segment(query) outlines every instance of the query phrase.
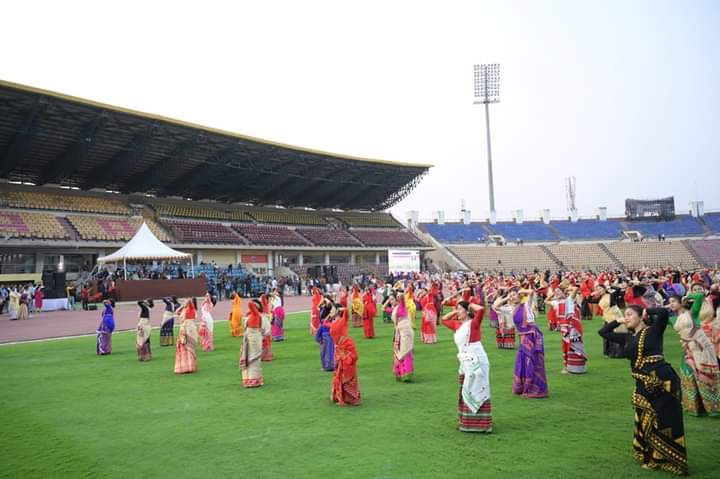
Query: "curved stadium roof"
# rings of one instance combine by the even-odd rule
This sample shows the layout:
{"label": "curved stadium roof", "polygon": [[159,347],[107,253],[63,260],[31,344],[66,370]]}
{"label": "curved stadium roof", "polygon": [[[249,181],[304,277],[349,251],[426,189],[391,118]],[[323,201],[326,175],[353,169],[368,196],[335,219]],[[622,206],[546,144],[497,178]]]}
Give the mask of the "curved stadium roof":
{"label": "curved stadium roof", "polygon": [[100,188],[128,193],[147,193],[159,196],[175,196],[231,202],[302,207],[377,210],[388,208],[403,199],[419,182],[432,165],[400,163],[335,154],[278,143],[135,111],[0,80],[0,178],[37,184],[59,184],[87,189]]}

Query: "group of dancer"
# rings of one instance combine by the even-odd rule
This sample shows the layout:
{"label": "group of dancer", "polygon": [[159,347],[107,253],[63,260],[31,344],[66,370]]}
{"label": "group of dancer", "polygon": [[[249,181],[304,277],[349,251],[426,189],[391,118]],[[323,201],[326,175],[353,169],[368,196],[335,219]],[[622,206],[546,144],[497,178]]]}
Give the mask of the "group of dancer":
{"label": "group of dancer", "polygon": [[[321,371],[333,372],[329,398],[340,406],[361,405],[357,345],[349,333],[350,327],[363,328],[363,337],[369,340],[375,337],[374,321],[379,303],[384,319],[393,324],[392,371],[397,382],[412,382],[415,372],[415,348],[416,313],[420,312],[420,343],[430,346],[438,342],[437,325],[451,329],[457,350],[459,430],[467,432],[491,432],[493,427],[490,386],[490,363],[482,341],[482,323],[487,314],[499,350],[517,350],[511,392],[525,398],[549,398],[549,390],[545,366],[544,335],[536,323],[539,312],[547,312],[548,330],[559,334],[564,374],[588,373],[588,357],[583,340],[585,320],[599,314],[605,322],[599,333],[603,340],[603,354],[609,358],[629,358],[636,389],[631,396],[635,409],[634,456],[645,468],[662,469],[682,475],[688,472],[682,414],[684,409],[692,415],[720,415],[720,278],[659,271],[621,273],[609,271],[596,275],[590,273],[526,274],[517,276],[457,274],[450,278],[423,276],[390,284],[355,285],[336,294],[322,294],[316,287],[312,293],[310,332],[320,350]],[[273,360],[272,342],[283,341],[285,315],[280,294],[269,294],[249,301],[245,313],[240,296],[233,296],[229,322],[230,336],[242,338],[239,366],[244,387],[252,388],[264,385],[262,362]],[[212,297],[208,294],[200,305],[201,316],[198,330],[195,324],[197,312],[195,301],[166,298],[160,335],[160,346],[176,345],[175,373],[190,373],[197,370],[197,346],[199,339],[205,352],[213,349]],[[137,353],[140,361],[151,360],[149,319],[152,300],[139,301],[140,317],[137,329]],[[679,377],[663,357],[663,336],[668,323],[678,332],[683,349]],[[114,327],[112,303],[106,302],[98,332],[97,353],[108,354],[111,350],[110,336]],[[175,321],[181,322],[177,339],[173,337]]]}

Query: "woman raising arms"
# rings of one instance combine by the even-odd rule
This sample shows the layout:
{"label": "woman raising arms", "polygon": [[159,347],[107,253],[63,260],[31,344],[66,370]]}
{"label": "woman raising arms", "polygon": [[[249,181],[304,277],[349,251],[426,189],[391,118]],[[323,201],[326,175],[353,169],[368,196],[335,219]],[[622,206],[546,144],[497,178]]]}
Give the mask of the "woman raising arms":
{"label": "woman raising arms", "polygon": [[458,409],[459,419],[459,429],[464,432],[492,432],[492,426],[489,374],[490,370],[490,364],[481,342],[482,306],[461,301],[454,310],[446,314],[441,321],[445,326],[454,331],[454,340],[458,350],[459,369],[458,373],[459,385]]}
{"label": "woman raising arms", "polygon": [[[619,344],[624,344],[626,357],[631,361],[631,372],[635,382],[635,389],[632,395],[632,402],[635,408],[635,420],[633,446],[635,459],[648,469],[662,469],[680,475],[688,475],[688,469],[680,394],[680,381],[672,367],[663,358],[663,335],[669,319],[667,310],[660,308],[645,309],[638,305],[632,304],[627,306],[623,318],[606,323],[599,332],[602,337]],[[627,337],[612,331],[621,324],[625,324],[632,334]]]}

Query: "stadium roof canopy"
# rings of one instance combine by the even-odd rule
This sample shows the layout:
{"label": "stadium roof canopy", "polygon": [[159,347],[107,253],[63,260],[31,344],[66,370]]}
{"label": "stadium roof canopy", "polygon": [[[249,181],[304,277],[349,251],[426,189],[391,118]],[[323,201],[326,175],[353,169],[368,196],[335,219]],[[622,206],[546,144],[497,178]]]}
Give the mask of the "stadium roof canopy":
{"label": "stadium roof canopy", "polygon": [[0,80],[0,178],[34,184],[59,184],[87,190],[97,188],[125,193],[138,193],[244,203],[301,207],[370,210],[385,209],[397,203],[415,187],[431,165],[399,163],[340,155],[282,144],[91,101]]}

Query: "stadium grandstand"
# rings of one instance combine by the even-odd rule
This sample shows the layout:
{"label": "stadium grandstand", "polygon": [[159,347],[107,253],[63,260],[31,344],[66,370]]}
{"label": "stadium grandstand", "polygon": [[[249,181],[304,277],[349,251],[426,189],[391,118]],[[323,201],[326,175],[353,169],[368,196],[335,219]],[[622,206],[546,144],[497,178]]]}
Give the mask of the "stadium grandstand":
{"label": "stadium grandstand", "polygon": [[544,221],[507,222],[499,221],[492,225],[489,221],[471,222],[418,222],[415,226],[417,235],[437,248],[432,256],[437,264],[450,268],[507,273],[529,271],[536,269],[567,270],[635,269],[672,266],[689,269],[717,266],[720,262],[720,213],[706,213],[699,215],[684,214],[638,219],[624,217],[556,220]]}
{"label": "stadium grandstand", "polygon": [[0,273],[37,273],[62,269],[70,276],[93,267],[97,258],[114,250],[130,239],[144,221],[161,241],[193,254],[199,272],[208,272],[203,264],[240,265],[257,275],[307,272],[311,267],[332,265],[343,279],[359,272],[388,273],[387,257],[389,248],[433,249],[384,210],[402,200],[426,174],[431,165],[389,162],[328,153],[259,139],[6,82],[0,84]]}

